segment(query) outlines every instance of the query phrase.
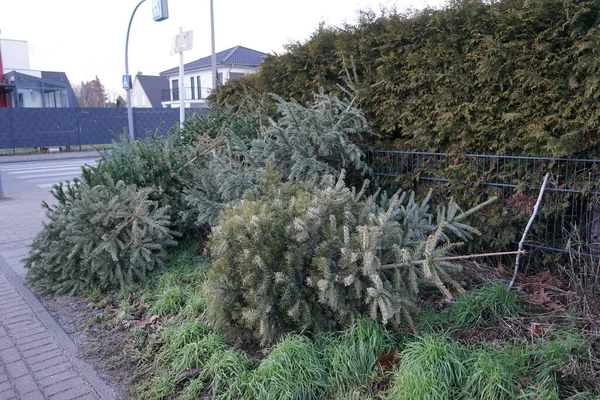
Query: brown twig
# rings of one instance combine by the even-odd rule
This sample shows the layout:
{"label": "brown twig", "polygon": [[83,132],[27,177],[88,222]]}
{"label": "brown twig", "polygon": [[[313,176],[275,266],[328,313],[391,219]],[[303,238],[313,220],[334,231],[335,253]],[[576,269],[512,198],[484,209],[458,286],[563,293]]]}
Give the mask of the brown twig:
{"label": "brown twig", "polygon": [[[521,239],[519,243],[518,250],[522,252],[526,236],[538,212],[544,192],[550,176],[550,173],[546,173],[543,180],[542,186],[541,186],[537,201],[536,202],[532,214],[524,231]],[[518,254],[515,261],[515,266],[513,276],[508,286],[508,290],[511,290],[515,282],[518,273],[520,258],[520,254]]]}
{"label": "brown twig", "polygon": [[[526,253],[523,249],[518,251],[499,252],[491,253],[487,253],[467,255],[442,257],[430,261],[436,262],[441,261],[449,261],[466,260],[474,258],[490,257],[494,256],[513,255],[517,254],[517,255]],[[382,270],[386,270],[423,264],[426,260],[417,260],[412,262],[404,263],[396,263],[383,265],[378,269]]]}

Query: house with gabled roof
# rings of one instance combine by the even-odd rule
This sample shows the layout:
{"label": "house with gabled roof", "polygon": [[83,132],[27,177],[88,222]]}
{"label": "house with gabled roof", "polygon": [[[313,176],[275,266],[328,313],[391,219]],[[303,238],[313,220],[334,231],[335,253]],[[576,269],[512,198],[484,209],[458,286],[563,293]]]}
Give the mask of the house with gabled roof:
{"label": "house with gabled roof", "polygon": [[162,108],[162,94],[164,90],[168,91],[169,87],[169,79],[165,76],[159,76],[143,75],[139,72],[134,79],[131,96],[132,106],[138,108]]}
{"label": "house with gabled roof", "polygon": [[[160,73],[160,76],[168,78],[169,87],[162,92],[162,107],[169,107],[178,108],[180,103],[180,95],[183,96],[186,108],[202,108],[207,107],[206,99],[212,90],[211,55],[184,64],[184,92],[179,94],[179,67],[175,67]],[[224,84],[230,80],[253,73],[257,72],[267,54],[241,46],[237,46],[216,53],[217,79],[219,84]]]}

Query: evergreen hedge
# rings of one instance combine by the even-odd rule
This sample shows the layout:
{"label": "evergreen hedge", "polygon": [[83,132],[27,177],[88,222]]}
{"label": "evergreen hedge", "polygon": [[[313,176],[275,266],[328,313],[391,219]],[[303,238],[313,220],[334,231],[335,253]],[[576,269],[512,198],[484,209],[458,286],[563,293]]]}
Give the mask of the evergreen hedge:
{"label": "evergreen hedge", "polygon": [[[355,25],[339,27],[320,27],[307,42],[290,44],[285,54],[267,56],[258,75],[242,82],[256,92],[275,93],[283,97],[305,101],[319,88],[338,93],[340,84],[352,87],[358,96],[357,104],[374,128],[399,148],[436,151],[598,157],[600,148],[597,131],[600,112],[597,104],[600,93],[600,0],[504,0],[490,3],[478,0],[453,1],[443,10],[426,9],[415,13],[386,12],[380,16],[365,11]],[[227,97],[233,102],[243,86],[236,82],[236,88],[226,85],[218,90],[215,97],[222,101]]]}

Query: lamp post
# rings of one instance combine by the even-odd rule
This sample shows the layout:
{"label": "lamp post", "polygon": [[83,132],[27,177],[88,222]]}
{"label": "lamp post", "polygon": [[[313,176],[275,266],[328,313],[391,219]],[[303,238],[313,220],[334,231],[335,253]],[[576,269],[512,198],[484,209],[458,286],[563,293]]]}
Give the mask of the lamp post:
{"label": "lamp post", "polygon": [[125,75],[123,85],[127,83],[126,87],[127,97],[127,104],[128,126],[129,133],[132,140],[135,140],[135,136],[133,124],[133,115],[131,101],[131,96],[132,82],[131,77],[129,73],[129,64],[128,55],[129,39],[130,31],[133,19],[136,12],[140,5],[147,0],[141,0],[134,9],[130,19],[127,31],[125,50]]}
{"label": "lamp post", "polygon": [[[129,43],[129,38],[132,22],[135,14],[140,5],[147,0],[141,0],[134,9],[129,21],[127,32],[125,48],[125,74],[123,77],[123,88],[125,88],[127,93],[127,103],[128,125],[129,133],[132,139],[135,140],[135,135],[133,123],[133,117],[131,101],[132,80],[129,71],[128,51]],[[153,0],[152,12],[154,21],[161,21],[168,18],[168,5],[167,0]]]}

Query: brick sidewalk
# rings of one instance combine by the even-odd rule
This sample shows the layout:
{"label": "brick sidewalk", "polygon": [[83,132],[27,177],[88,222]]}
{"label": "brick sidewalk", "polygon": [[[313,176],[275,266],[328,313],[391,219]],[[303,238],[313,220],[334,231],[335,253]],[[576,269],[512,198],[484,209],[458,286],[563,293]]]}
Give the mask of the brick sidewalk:
{"label": "brick sidewalk", "polygon": [[100,399],[95,391],[74,366],[49,330],[40,320],[21,294],[0,270],[0,296],[3,300],[0,304],[0,399],[6,400],[13,399],[25,399],[29,400],[44,399],[58,399],[62,400],[77,399]]}
{"label": "brick sidewalk", "polygon": [[42,227],[42,223],[46,218],[40,204],[42,200],[52,201],[49,191],[40,190],[26,194],[12,193],[6,200],[0,200],[0,400],[19,399],[27,400],[46,399],[67,400],[71,399],[94,400],[114,400],[113,391],[103,381],[98,378],[92,368],[77,355],[77,346],[31,292],[22,283],[25,273],[21,260],[28,252],[28,246]]}

